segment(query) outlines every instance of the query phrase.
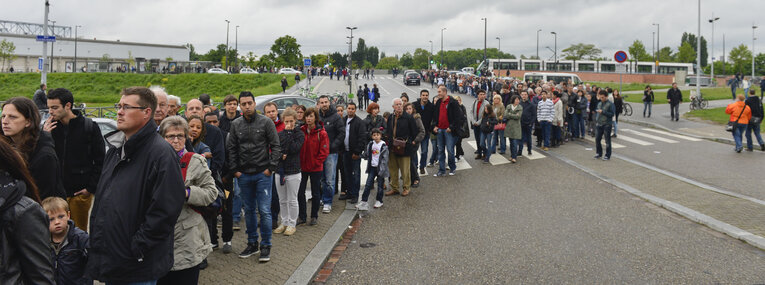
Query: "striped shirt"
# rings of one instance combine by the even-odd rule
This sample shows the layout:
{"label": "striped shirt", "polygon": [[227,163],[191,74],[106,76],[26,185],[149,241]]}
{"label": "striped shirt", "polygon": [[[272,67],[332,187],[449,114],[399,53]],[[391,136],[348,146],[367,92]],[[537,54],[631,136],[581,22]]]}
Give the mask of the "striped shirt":
{"label": "striped shirt", "polygon": [[545,121],[552,122],[554,118],[554,105],[552,101],[552,100],[547,99],[549,100],[543,100],[538,102],[537,109],[537,118],[539,122]]}

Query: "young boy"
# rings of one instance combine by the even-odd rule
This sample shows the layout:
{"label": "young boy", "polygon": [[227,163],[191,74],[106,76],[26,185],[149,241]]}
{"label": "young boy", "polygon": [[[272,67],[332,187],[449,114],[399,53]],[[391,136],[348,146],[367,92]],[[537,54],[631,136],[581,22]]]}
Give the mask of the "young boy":
{"label": "young boy", "polygon": [[373,208],[379,208],[383,206],[382,202],[384,190],[384,184],[385,178],[389,177],[388,162],[388,148],[384,141],[382,141],[382,132],[378,129],[373,129],[371,132],[372,141],[370,141],[365,149],[362,153],[362,158],[368,160],[367,171],[368,175],[361,201],[356,206],[357,210],[367,211],[369,206],[367,201],[376,177],[378,184],[377,190],[376,201]]}
{"label": "young boy", "polygon": [[53,251],[53,256],[55,268],[55,279],[57,284],[93,284],[93,282],[84,276],[84,272],[88,256],[87,249],[89,246],[89,238],[88,234],[75,226],[73,221],[70,220],[70,214],[69,207],[66,201],[58,197],[49,197],[41,202],[43,208],[48,214],[50,222],[49,228],[51,233],[51,243]]}

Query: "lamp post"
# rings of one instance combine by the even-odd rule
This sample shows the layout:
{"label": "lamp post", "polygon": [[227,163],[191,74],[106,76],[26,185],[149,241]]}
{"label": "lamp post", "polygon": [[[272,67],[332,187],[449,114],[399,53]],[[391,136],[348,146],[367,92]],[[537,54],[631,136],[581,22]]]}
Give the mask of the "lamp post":
{"label": "lamp post", "polygon": [[657,27],[656,34],[656,56],[655,65],[658,65],[658,63],[660,59],[660,54],[661,50],[660,43],[660,24],[656,23],[651,24]]}
{"label": "lamp post", "polygon": [[709,19],[709,21],[712,25],[712,34],[711,38],[712,44],[712,54],[711,58],[712,62],[711,67],[711,74],[712,82],[715,83],[716,83],[714,75],[714,62],[715,58],[714,53],[714,25],[715,21],[719,20],[721,18],[717,17],[714,17],[714,14],[712,19]]}
{"label": "lamp post", "polygon": [[759,27],[753,24],[752,27],[752,80],[754,79],[755,73],[755,39],[756,41],[755,34],[755,29]]}
{"label": "lamp post", "polygon": [[539,55],[539,32],[543,30],[539,29],[538,29],[537,33],[536,44],[536,59],[540,60]]}
{"label": "lamp post", "polygon": [[[47,74],[45,66],[47,59],[46,60],[47,48],[47,41],[43,41],[42,55],[43,59],[41,71],[41,84],[46,84],[47,80]],[[48,35],[48,22],[49,6],[49,1],[47,0],[45,2],[44,24],[43,31],[43,35],[44,35],[46,39]]]}
{"label": "lamp post", "polygon": [[[345,27],[350,31],[349,44],[349,53],[348,58],[349,56],[348,79],[349,92],[348,94],[352,93],[352,84],[352,76],[350,76],[352,68],[352,51],[353,31],[358,28],[356,27]],[[347,97],[346,100],[347,102]]]}
{"label": "lamp post", "polygon": [[652,32],[652,54],[653,56],[655,62],[656,60],[656,51],[655,40],[656,32]]}
{"label": "lamp post", "polygon": [[[53,56],[54,48],[54,43],[56,42],[51,42],[51,50],[50,67],[50,71],[52,74],[53,70],[53,64],[54,60]],[[55,25],[56,21],[51,20],[49,21],[53,24],[52,27],[51,31],[54,37],[55,37]]]}
{"label": "lamp post", "polygon": [[441,68],[443,68],[443,33],[446,29],[447,28],[442,28],[441,31],[441,53],[439,70]]}
{"label": "lamp post", "polygon": [[557,52],[557,33],[553,31],[551,34],[554,35],[554,55],[555,67],[556,71],[558,71],[558,67]]}
{"label": "lamp post", "polygon": [[498,41],[498,51],[501,51],[501,39],[500,37],[496,37],[496,38]]}
{"label": "lamp post", "polygon": [[483,19],[485,25],[484,34],[484,48],[483,61],[485,64],[486,60],[487,40],[487,18],[482,18],[482,21]]}
{"label": "lamp post", "polygon": [[237,55],[235,57],[235,64],[237,68],[239,67],[238,62],[238,29],[240,26],[238,25],[236,26],[235,27],[235,50]]}
{"label": "lamp post", "polygon": [[75,29],[75,38],[74,55],[73,72],[76,73],[77,73],[77,66],[76,68],[77,62],[77,42],[78,32],[78,28],[82,26],[76,24]]}
{"label": "lamp post", "polygon": [[696,76],[696,94],[701,98],[700,88],[701,82],[700,83],[701,63],[701,34],[700,30],[701,24],[701,0],[698,0],[697,10],[697,49],[697,53]]}
{"label": "lamp post", "polygon": [[432,58],[433,54],[432,56],[433,50],[433,41],[431,40],[429,40],[430,46],[430,52],[428,64],[429,67],[432,67],[431,64],[432,59],[433,57]]}
{"label": "lamp post", "polygon": [[229,28],[230,22],[229,20],[225,20],[225,21],[227,24],[227,28],[226,47],[226,51],[225,56],[226,60],[225,63],[226,67],[224,68],[228,69],[229,67],[229,56],[228,58],[229,50]]}

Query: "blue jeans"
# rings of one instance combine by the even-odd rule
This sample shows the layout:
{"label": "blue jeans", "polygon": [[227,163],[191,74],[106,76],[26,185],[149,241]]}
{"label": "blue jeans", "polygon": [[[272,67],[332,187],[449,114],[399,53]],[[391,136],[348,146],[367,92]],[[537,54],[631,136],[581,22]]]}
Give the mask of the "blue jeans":
{"label": "blue jeans", "polygon": [[[262,239],[260,244],[264,246],[271,246],[272,226],[272,220],[270,207],[271,203],[272,177],[261,173],[256,174],[243,174],[239,177],[238,182],[241,189],[241,196],[244,206],[245,212],[246,232],[248,236],[248,244],[254,244],[258,242],[258,234],[257,229],[259,225]],[[260,225],[258,223],[258,218],[256,214],[256,206],[257,212],[260,216]]]}
{"label": "blue jeans", "polygon": [[494,153],[496,150],[497,144],[499,144],[499,150],[500,154],[502,154],[506,152],[506,141],[507,141],[504,135],[504,130],[494,130],[493,133],[492,144],[491,142],[490,152]]}
{"label": "blue jeans", "polygon": [[733,132],[733,136],[735,143],[736,150],[740,150],[743,148],[742,143],[742,137],[747,127],[747,125],[742,124],[738,124],[734,127]]}
{"label": "blue jeans", "polygon": [[454,155],[455,147],[455,143],[456,139],[452,133],[448,133],[445,129],[439,129],[437,133],[438,152],[439,162],[439,173],[444,174],[446,173],[446,152],[448,152],[448,166],[452,172],[456,170],[456,164]]}
{"label": "blue jeans", "polygon": [[431,147],[433,151],[432,151],[429,159],[429,163],[434,164],[438,161],[439,157],[438,156],[439,152],[438,151],[438,141],[437,136],[433,138],[431,138]]}
{"label": "blue jeans", "polygon": [[104,284],[109,285],[115,284],[124,285],[155,285],[157,284],[157,280],[153,280],[149,281],[134,282],[124,283],[117,283],[107,282]]}
{"label": "blue jeans", "polygon": [[489,149],[492,143],[492,133],[494,132],[485,133],[480,131],[479,150],[479,155],[481,155],[485,156],[484,160],[488,161],[489,158],[491,154],[491,152]]}
{"label": "blue jeans", "polygon": [[376,196],[376,201],[383,202],[384,190],[383,192],[385,178],[381,178],[377,177],[378,175],[378,167],[372,167],[368,168],[368,174],[367,179],[363,193],[361,199],[361,201],[367,202],[372,188],[376,178],[378,184]]}
{"label": "blue jeans", "polygon": [[541,121],[540,123],[542,128],[544,147],[548,147],[550,146],[550,142],[552,130],[552,126],[551,122],[547,121]]}
{"label": "blue jeans", "polygon": [[586,134],[585,124],[584,123],[583,114],[580,113],[578,114],[575,113],[573,117],[573,137],[583,138]]}
{"label": "blue jeans", "polygon": [[513,159],[517,158],[517,156],[521,151],[519,147],[523,147],[522,146],[521,140],[517,139],[509,139],[510,141],[510,146],[511,158]]}
{"label": "blue jeans", "polygon": [[[350,152],[346,152],[343,156],[343,165],[345,173],[345,177],[350,180],[349,182],[347,197],[351,199],[355,199],[358,198],[360,187],[360,167],[361,159],[352,160],[352,155]],[[342,183],[346,183],[345,181]]]}
{"label": "blue jeans", "polygon": [[645,118],[646,114],[646,110],[648,111],[648,115],[650,118],[652,111],[652,102],[644,102],[644,108],[643,115]]}
{"label": "blue jeans", "polygon": [[[423,168],[425,167],[427,163],[428,155],[430,140],[430,132],[426,130],[426,134],[425,137],[421,143],[420,141],[420,155],[419,168]],[[436,149],[434,147],[434,153]]]}
{"label": "blue jeans", "polygon": [[764,144],[760,131],[760,124],[748,124],[746,128],[746,133],[747,147],[750,151],[751,150],[753,149],[752,140],[752,132],[754,132],[756,138],[759,144],[762,145]]}
{"label": "blue jeans", "polygon": [[518,154],[521,154],[523,150],[523,146],[525,142],[528,149],[528,153],[530,154],[531,152],[532,146],[532,125],[523,125],[521,126],[522,132],[522,137],[521,142],[519,145]]}
{"label": "blue jeans", "polygon": [[611,141],[611,130],[612,126],[609,125],[596,126],[596,153],[599,157],[603,155],[603,148],[601,142],[601,140],[605,137],[606,148],[606,152],[605,157],[610,158],[612,152]]}
{"label": "blue jeans", "polygon": [[327,157],[324,163],[323,168],[324,174],[321,180],[322,190],[322,200],[325,205],[332,205],[334,195],[336,187],[335,183],[337,163],[338,157],[338,153],[330,153]]}
{"label": "blue jeans", "polygon": [[242,200],[240,196],[241,194],[241,189],[238,183],[238,178],[234,177],[236,178],[233,178],[233,192],[234,198],[233,196],[232,205],[232,214],[233,222],[240,222],[241,218]]}

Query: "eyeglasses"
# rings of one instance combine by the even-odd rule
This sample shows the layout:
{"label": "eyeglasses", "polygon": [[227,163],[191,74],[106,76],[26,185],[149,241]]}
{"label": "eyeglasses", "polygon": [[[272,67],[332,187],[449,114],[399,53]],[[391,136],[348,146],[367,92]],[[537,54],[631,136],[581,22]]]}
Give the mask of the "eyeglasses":
{"label": "eyeglasses", "polygon": [[169,135],[164,137],[167,141],[181,140],[185,139],[185,135]]}
{"label": "eyeglasses", "polygon": [[138,109],[142,110],[147,108],[148,107],[139,106],[135,106],[125,105],[115,104],[114,107],[116,111],[125,110]]}

